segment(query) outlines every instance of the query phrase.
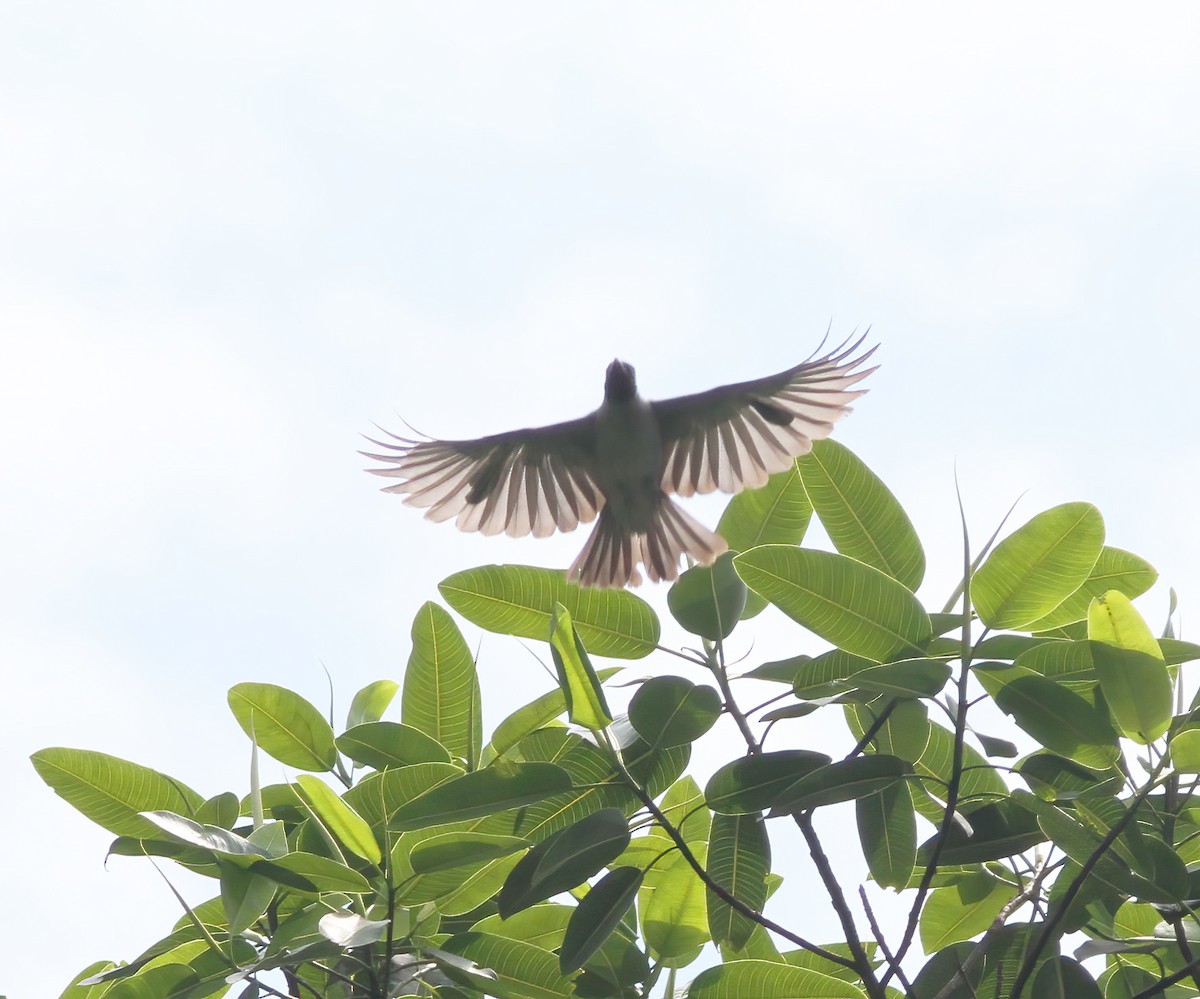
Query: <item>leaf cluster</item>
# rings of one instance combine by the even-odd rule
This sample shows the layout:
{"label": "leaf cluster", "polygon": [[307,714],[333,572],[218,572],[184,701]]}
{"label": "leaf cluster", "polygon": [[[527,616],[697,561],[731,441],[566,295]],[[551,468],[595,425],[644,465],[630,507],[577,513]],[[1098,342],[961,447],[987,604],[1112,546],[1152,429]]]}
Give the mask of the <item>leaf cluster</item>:
{"label": "leaf cluster", "polygon": [[[1101,514],[1087,502],[1058,505],[973,553],[964,524],[962,581],[939,611],[921,602],[925,551],[899,501],[849,449],[826,440],[761,489],[735,496],[718,525],[732,553],[685,572],[667,594],[671,615],[698,647],[681,650],[661,646],[661,623],[649,604],[626,592],[579,589],[554,570],[494,565],[455,573],[439,586],[445,605],[478,628],[546,643],[559,683],[499,723],[485,744],[477,669],[454,615],[432,600],[417,611],[403,684],[383,679],[357,692],[341,729],[295,691],[249,682],[229,691],[229,706],[256,753],[248,793],[205,796],[164,773],[93,751],[50,747],[33,755],[36,771],[65,800],[115,836],[110,852],[170,861],[214,880],[213,897],[184,907],[179,923],[130,962],[85,968],[64,997],[210,996],[459,997],[625,999],[680,991],[680,973],[707,952],[716,959],[685,982],[691,999],[910,996],[916,999],[1195,996],[1200,988],[1200,919],[1200,705],[1182,706],[1180,664],[1200,657],[1200,647],[1152,632],[1131,602],[1157,579],[1143,559],[1108,544]],[[771,845],[784,825],[799,830],[813,867],[804,903],[825,905],[831,932],[813,942],[781,922]],[[736,672],[725,654],[732,637],[769,604],[796,624],[796,655]],[[829,807],[856,833],[869,879],[852,894],[832,866],[812,817]],[[702,787],[687,772],[692,746],[727,715],[741,742]],[[821,711],[845,731],[844,747],[805,745],[803,719]],[[883,891],[899,894],[910,913],[900,926],[881,927],[871,904]],[[289,783],[258,786],[257,753],[299,772]],[[670,658],[674,670],[625,682],[621,661]],[[802,545],[814,516],[832,541],[833,552]],[[609,706],[613,680],[635,686],[624,713]],[[399,721],[383,719],[399,693]]]}

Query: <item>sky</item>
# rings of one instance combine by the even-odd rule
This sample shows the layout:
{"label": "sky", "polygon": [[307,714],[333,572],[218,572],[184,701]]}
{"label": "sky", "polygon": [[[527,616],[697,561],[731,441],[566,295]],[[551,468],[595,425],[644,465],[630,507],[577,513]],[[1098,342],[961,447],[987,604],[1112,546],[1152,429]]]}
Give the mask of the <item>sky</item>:
{"label": "sky", "polygon": [[[103,858],[111,837],[56,798],[31,769],[29,753],[54,744],[99,750],[172,773],[205,795],[246,788],[249,747],[224,703],[227,688],[246,679],[288,685],[325,708],[332,694],[338,718],[365,682],[402,676],[414,613],[450,572],[495,561],[566,567],[584,534],[535,541],[463,535],[380,493],[356,452],[375,423],[455,439],[572,418],[599,404],[604,366],[615,356],[634,363],[645,395],[665,398],[792,367],[821,341],[870,328],[881,367],[837,436],[880,475],[910,512],[930,557],[924,597],[939,610],[961,566],[955,475],[975,539],[984,539],[1019,495],[1015,524],[1060,501],[1090,500],[1105,514],[1109,542],[1148,558],[1162,580],[1138,605],[1157,627],[1166,616],[1168,586],[1178,590],[1185,638],[1200,595],[1200,534],[1195,527],[1200,354],[1200,118],[1200,9],[1190,3],[1037,5],[708,3],[96,4],[7,2],[0,41],[0,628],[0,744],[6,806],[0,841],[10,932],[0,938],[0,992],[14,999],[52,995],[92,959],[131,959],[179,916],[178,903],[145,862]],[[525,647],[463,626],[479,655],[487,726],[550,684]],[[741,640],[747,664],[822,647],[770,611]],[[820,937],[826,918],[782,909],[800,931]],[[712,525],[724,501],[704,496],[687,507]],[[821,731],[807,719],[787,731],[799,746]],[[862,877],[854,850],[838,858],[847,877]],[[679,663],[647,661],[634,672],[676,671]],[[211,885],[179,879],[196,902]],[[665,612],[665,587],[641,593]],[[698,756],[718,763],[729,741]],[[785,871],[798,892],[808,871]],[[669,623],[663,641],[688,644]]]}

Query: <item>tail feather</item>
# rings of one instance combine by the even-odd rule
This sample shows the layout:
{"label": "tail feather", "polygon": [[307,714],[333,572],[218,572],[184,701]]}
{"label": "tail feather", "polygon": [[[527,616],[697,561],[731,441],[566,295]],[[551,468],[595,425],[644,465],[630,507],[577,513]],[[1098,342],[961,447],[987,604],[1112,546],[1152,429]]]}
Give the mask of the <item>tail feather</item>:
{"label": "tail feather", "polygon": [[677,578],[681,559],[685,555],[702,564],[709,564],[728,548],[723,538],[707,529],[664,495],[650,529],[644,533],[629,534],[606,507],[601,510],[597,523],[583,549],[568,571],[568,579],[583,586],[600,587],[638,586],[643,578],[637,567],[642,566],[651,581],[669,581]]}

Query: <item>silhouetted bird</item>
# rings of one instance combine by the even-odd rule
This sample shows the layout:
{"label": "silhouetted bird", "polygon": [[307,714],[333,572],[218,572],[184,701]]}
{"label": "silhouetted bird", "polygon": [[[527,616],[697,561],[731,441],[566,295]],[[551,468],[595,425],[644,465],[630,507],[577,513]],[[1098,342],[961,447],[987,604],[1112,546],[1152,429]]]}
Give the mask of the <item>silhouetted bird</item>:
{"label": "silhouetted bird", "polygon": [[706,565],[727,549],[726,541],[697,522],[668,497],[721,490],[728,493],[761,486],[832,431],[834,423],[850,411],[849,403],[866,391],[849,388],[876,369],[856,370],[876,349],[853,356],[866,337],[771,376],[664,401],[649,402],[638,396],[633,366],[616,359],[607,368],[603,404],[587,417],[540,428],[518,430],[467,441],[411,440],[386,432],[398,444],[370,439],[390,453],[363,455],[392,465],[367,471],[401,480],[383,491],[406,494],[406,503],[427,508],[426,518],[441,522],[455,516],[458,529],[518,537],[568,531],[599,516],[599,521],[567,576],[585,586],[617,587],[640,584],[639,562],[651,580],[674,580],[684,553]]}

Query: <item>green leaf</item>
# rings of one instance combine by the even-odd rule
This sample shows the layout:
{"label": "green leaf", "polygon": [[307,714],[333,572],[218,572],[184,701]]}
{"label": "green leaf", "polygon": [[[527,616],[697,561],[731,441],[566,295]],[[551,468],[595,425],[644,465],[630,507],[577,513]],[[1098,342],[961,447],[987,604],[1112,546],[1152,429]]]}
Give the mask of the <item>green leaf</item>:
{"label": "green leaf", "polygon": [[559,964],[561,973],[567,974],[583,966],[600,949],[623,918],[636,898],[643,879],[643,871],[634,867],[618,867],[608,872],[582,899],[571,916],[563,940]]}
{"label": "green leaf", "polygon": [[393,680],[379,680],[366,685],[355,694],[349,710],[346,725],[348,729],[364,723],[378,721],[391,703],[400,686]]}
{"label": "green leaf", "polygon": [[438,824],[481,816],[540,801],[552,795],[570,790],[572,785],[570,775],[559,766],[543,762],[498,764],[448,780],[402,805],[391,814],[388,825],[395,830],[416,829]]}
{"label": "green leaf", "polygon": [[562,604],[555,604],[551,618],[550,646],[560,686],[564,693],[568,716],[571,722],[594,731],[605,729],[612,721],[604,693],[584,646],[573,626],[570,614]]}
{"label": "green leaf", "polygon": [[1005,904],[1012,900],[1018,892],[1017,887],[983,872],[968,875],[954,885],[935,889],[930,894],[919,919],[919,929],[922,946],[926,954],[941,950],[955,943],[967,940],[988,928]]}
{"label": "green leaf", "polygon": [[157,771],[114,757],[91,751],[55,747],[40,750],[30,757],[39,776],[61,797],[92,821],[116,835],[142,839],[156,837],[158,828],[138,813],[159,810],[187,814],[196,811],[203,803],[202,797],[182,783]]}
{"label": "green leaf", "polygon": [[1047,752],[1037,752],[1028,756],[1018,765],[1017,770],[1033,792],[1044,800],[1068,800],[1088,793],[1114,793],[1121,787],[1122,779],[1118,773],[1105,774],[1061,756]]}
{"label": "green leaf", "polygon": [[238,797],[231,792],[223,792],[206,800],[195,813],[194,817],[196,821],[206,824],[216,825],[226,829],[231,829],[240,816],[240,803]]}
{"label": "green leaf", "polygon": [[266,683],[239,683],[228,692],[228,703],[238,723],[259,748],[278,761],[301,770],[323,772],[332,770],[338,758],[332,728],[313,705],[299,695],[285,688]]}
{"label": "green leaf", "polygon": [[816,440],[810,453],[799,458],[797,462],[804,484],[817,515],[838,552],[878,569],[913,591],[919,587],[925,572],[924,552],[911,522],[896,498],[876,475],[852,452],[834,439]]}
{"label": "green leaf", "polygon": [[377,866],[382,861],[382,854],[369,824],[331,788],[318,778],[305,774],[297,775],[296,782],[299,793],[312,812],[332,834],[340,844],[357,856]]}
{"label": "green leaf", "polygon": [[222,827],[202,824],[170,811],[156,810],[143,812],[141,816],[151,822],[160,830],[176,841],[221,855],[227,858],[241,860],[244,866],[259,858],[272,856],[270,850]]}
{"label": "green leaf", "polygon": [[1086,619],[1091,600],[1114,589],[1131,598],[1146,592],[1158,578],[1158,573],[1148,562],[1129,552],[1110,546],[1104,546],[1088,577],[1081,586],[1048,614],[1028,626],[1029,631],[1046,631]]}
{"label": "green leaf", "polygon": [[650,745],[664,747],[687,744],[700,737],[711,728],[722,712],[721,697],[713,687],[699,686],[680,676],[656,676],[643,683],[630,701],[628,715],[631,725]]}
{"label": "green leaf", "polygon": [[1127,597],[1114,589],[1101,595],[1090,602],[1087,615],[1088,639],[1126,650],[1137,651],[1161,661],[1164,657],[1161,649],[1148,625]]}
{"label": "green leaf", "polygon": [[374,828],[381,838],[393,815],[402,807],[433,788],[463,774],[462,768],[448,763],[424,763],[369,774],[344,793],[343,799]]}
{"label": "green leaf", "polygon": [[809,661],[801,664],[794,677],[794,692],[798,698],[806,700],[824,698],[841,693],[844,688],[842,681],[874,665],[872,660],[847,653],[840,649],[833,649],[814,658],[800,657]]}
{"label": "green leaf", "polygon": [[[972,809],[968,818],[969,828],[954,823],[948,831],[939,857],[939,865],[946,866],[977,864],[1012,857],[1035,847],[1046,840],[1034,814],[1007,798]],[[921,863],[928,863],[937,840],[936,833],[917,851]]]}
{"label": "green leaf", "polygon": [[229,927],[230,933],[241,933],[254,924],[265,912],[275,896],[277,886],[274,882],[251,871],[232,864],[222,864],[220,878],[221,897]]}
{"label": "green leaf", "polygon": [[[706,913],[706,887],[682,855],[660,862],[652,889],[641,913],[644,938],[652,954],[668,967],[683,967],[695,960],[709,937]],[[694,852],[699,863],[705,864],[705,852],[702,847]]]}
{"label": "green leaf", "polygon": [[747,588],[733,568],[733,552],[727,552],[719,557],[711,566],[696,566],[685,571],[670,588],[667,595],[669,609],[679,624],[689,632],[712,641],[721,641],[733,631],[746,604]]}
{"label": "green leaf", "polygon": [[658,644],[660,632],[657,616],[646,602],[623,590],[583,588],[568,582],[561,571],[522,566],[493,566],[465,570],[448,577],[438,586],[441,594],[454,610],[485,630],[544,641],[551,627],[551,616],[556,603],[561,603],[569,612],[580,639],[592,655],[629,659],[646,657]]}
{"label": "green leaf", "polygon": [[876,793],[856,799],[856,815],[860,842],[872,878],[882,887],[901,889],[907,886],[916,864],[916,818],[910,791],[905,783],[898,782]]}
{"label": "green leaf", "polygon": [[408,862],[415,874],[426,874],[463,867],[478,867],[495,859],[508,855],[532,845],[528,839],[521,837],[465,830],[434,835],[416,844],[409,855]]}
{"label": "green leaf", "polygon": [[[765,544],[781,544],[800,545],[812,516],[812,506],[794,462],[791,468],[771,476],[762,488],[741,491],[729,502],[717,526],[717,531],[727,542],[731,551],[743,552]],[[741,615],[743,620],[753,617],[768,605],[757,593],[750,592]]]}
{"label": "green leaf", "polygon": [[1200,773],[1200,727],[1191,725],[1173,734],[1170,743],[1171,762],[1174,768],[1183,773]]}
{"label": "green leaf", "polygon": [[[764,821],[758,814],[744,815],[714,815],[709,841],[707,871],[712,880],[753,910],[761,912],[767,898],[767,875],[770,871],[770,844]],[[708,924],[713,941],[739,950],[746,945],[757,923],[735,909],[711,891],[707,899]]]}
{"label": "green leaf", "polygon": [[719,768],[710,779],[705,789],[705,801],[713,811],[724,814],[746,814],[758,812],[770,806],[779,795],[803,776],[829,764],[831,759],[828,755],[804,750],[786,750],[743,757]]}
{"label": "green leaf", "polygon": [[453,618],[439,605],[431,601],[425,603],[416,614],[411,631],[413,647],[404,676],[402,700],[402,719],[405,724],[421,731],[471,767],[477,763],[482,743],[482,718],[479,684],[475,664],[469,648]]}
{"label": "green leaf", "polygon": [[368,892],[372,887],[365,877],[342,863],[333,859],[297,850],[275,858],[254,863],[250,869],[255,873],[271,879],[291,889],[314,894],[336,892],[359,894]]}
{"label": "green leaf", "polygon": [[1088,633],[1094,667],[1107,703],[1122,734],[1144,744],[1151,743],[1168,730],[1172,711],[1172,681],[1159,646],[1145,621],[1124,594],[1114,589],[1093,600],[1088,610]]}
{"label": "green leaf", "polygon": [[951,666],[943,661],[922,658],[895,662],[867,668],[853,674],[843,682],[843,687],[896,697],[918,698],[934,696],[941,691],[951,674]]}
{"label": "green leaf", "polygon": [[443,953],[461,956],[494,973],[496,977],[494,981],[471,976],[455,975],[454,968],[442,968],[455,977],[460,977],[487,995],[505,999],[565,999],[573,994],[571,983],[559,973],[558,959],[554,954],[521,940],[472,931],[454,936],[445,942]]}
{"label": "green leaf", "polygon": [[[503,755],[529,734],[541,728],[566,711],[565,694],[561,688],[555,688],[518,709],[505,718],[495,729],[489,745],[489,752],[492,758]],[[603,682],[621,671],[623,667],[608,667],[595,671],[597,679]]]}
{"label": "green leaf", "polygon": [[911,771],[909,763],[891,755],[872,754],[834,762],[802,777],[777,795],[772,804],[771,817],[851,800],[877,793],[906,777]]}
{"label": "green leaf", "polygon": [[419,729],[395,722],[375,721],[355,726],[336,738],[336,746],[346,756],[360,764],[381,770],[388,767],[408,766],[424,762],[451,762],[450,754],[445,747]]}
{"label": "green leaf", "polygon": [[866,994],[858,986],[811,970],[759,960],[740,960],[729,962],[707,969],[695,978],[687,993],[688,999],[799,999],[866,999]]}
{"label": "green leaf", "polygon": [[1099,512],[1092,504],[1077,502],[1060,505],[1039,514],[997,545],[973,577],[971,589],[972,598],[981,621],[992,629],[1019,629],[1047,615],[1079,588],[1090,575],[1103,546],[1104,524]]}
{"label": "green leaf", "polygon": [[618,808],[606,808],[585,817],[567,828],[555,833],[533,848],[516,864],[500,892],[497,901],[500,914],[504,918],[561,892],[577,887],[621,854],[631,839],[625,814]]}
{"label": "green leaf", "polygon": [[1116,735],[1107,718],[1082,697],[1052,681],[1036,675],[1021,676],[995,689],[989,682],[987,670],[977,670],[976,675],[1004,712],[1012,716],[1019,726],[1051,751],[1070,758],[1094,769],[1107,769],[1121,756]]}
{"label": "green leaf", "polygon": [[1168,730],[1172,714],[1172,682],[1166,665],[1162,660],[1135,650],[1117,648],[1102,642],[1092,642],[1092,658],[1105,700],[1121,734],[1142,744],[1154,742]]}
{"label": "green leaf", "polygon": [[761,547],[735,557],[734,564],[744,581],[794,620],[847,652],[881,663],[902,654],[922,655],[921,644],[931,637],[932,629],[927,614],[908,589],[880,571],[842,555],[775,545]]}
{"label": "green leaf", "polygon": [[1030,648],[1016,656],[1013,665],[1018,669],[1036,672],[1079,693],[1089,692],[1097,685],[1090,645],[1086,640],[1074,641],[1056,641],[1044,642]]}

